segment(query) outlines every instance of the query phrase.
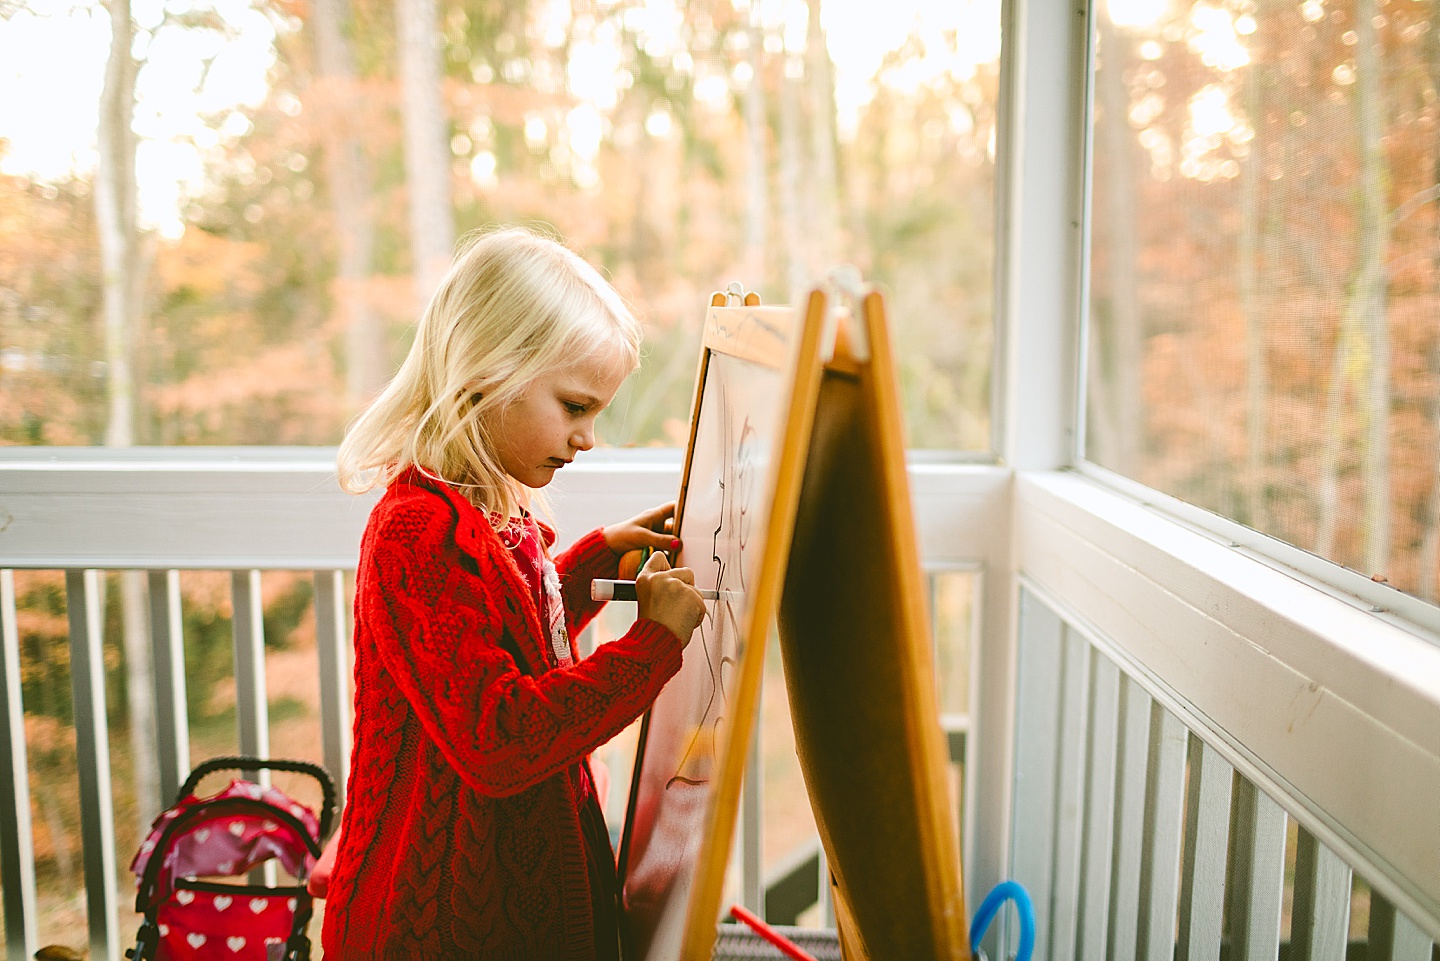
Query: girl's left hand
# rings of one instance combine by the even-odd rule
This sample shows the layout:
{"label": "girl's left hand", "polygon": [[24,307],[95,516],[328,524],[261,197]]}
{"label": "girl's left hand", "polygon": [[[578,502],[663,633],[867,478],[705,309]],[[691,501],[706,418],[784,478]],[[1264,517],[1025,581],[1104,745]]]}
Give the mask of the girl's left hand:
{"label": "girl's left hand", "polygon": [[602,534],[608,546],[616,555],[648,547],[658,551],[673,551],[679,548],[680,542],[670,531],[676,504],[672,501],[646,511],[629,520],[603,528]]}

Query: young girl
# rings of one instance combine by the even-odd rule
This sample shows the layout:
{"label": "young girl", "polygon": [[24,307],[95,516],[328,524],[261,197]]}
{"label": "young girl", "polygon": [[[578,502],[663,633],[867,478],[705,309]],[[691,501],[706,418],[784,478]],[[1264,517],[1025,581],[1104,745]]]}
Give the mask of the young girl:
{"label": "young girl", "polygon": [[322,939],[327,959],[617,959],[618,897],[614,858],[586,757],[642,713],[681,664],[681,652],[705,612],[690,571],[670,568],[656,552],[637,579],[639,617],[627,635],[578,660],[569,643],[601,607],[588,599],[591,579],[615,576],[621,554],[636,548],[679,546],[664,529],[672,504],[587,535],[551,561],[554,533],[526,510],[526,496],[594,443],[594,422],[638,363],[639,325],[598,273],[570,250],[526,230],[508,229],[485,235],[460,255],[419,322],[415,342],[396,377],[348,433],[338,455],[341,484],[353,493],[383,484],[387,490],[369,517],[356,574],[354,747],[341,840],[328,890]]}

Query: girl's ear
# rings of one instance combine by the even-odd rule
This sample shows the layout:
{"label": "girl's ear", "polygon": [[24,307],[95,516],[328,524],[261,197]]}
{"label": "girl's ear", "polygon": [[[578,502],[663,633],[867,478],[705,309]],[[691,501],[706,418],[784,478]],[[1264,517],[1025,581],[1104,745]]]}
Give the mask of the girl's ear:
{"label": "girl's ear", "polygon": [[464,383],[460,389],[461,394],[466,396],[473,401],[479,401],[484,395],[484,381],[482,377],[477,377]]}

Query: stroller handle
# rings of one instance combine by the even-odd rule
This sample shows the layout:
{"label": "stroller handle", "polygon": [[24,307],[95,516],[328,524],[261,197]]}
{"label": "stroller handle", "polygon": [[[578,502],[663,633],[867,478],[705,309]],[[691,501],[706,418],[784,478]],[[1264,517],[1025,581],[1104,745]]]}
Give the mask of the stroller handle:
{"label": "stroller handle", "polygon": [[244,772],[260,770],[269,770],[305,774],[319,782],[323,793],[323,806],[319,816],[320,838],[324,839],[328,836],[336,805],[336,791],[333,780],[327,771],[319,765],[307,761],[278,759],[264,759],[251,756],[233,755],[212,758],[195,767],[177,793],[176,803],[193,794],[200,781],[206,776],[217,771],[232,770]]}

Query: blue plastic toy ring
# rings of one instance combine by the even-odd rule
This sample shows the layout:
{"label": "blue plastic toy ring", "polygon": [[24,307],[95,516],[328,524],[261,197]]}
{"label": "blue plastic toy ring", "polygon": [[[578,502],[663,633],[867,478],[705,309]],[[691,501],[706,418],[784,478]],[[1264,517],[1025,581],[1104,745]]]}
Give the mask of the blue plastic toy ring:
{"label": "blue plastic toy ring", "polygon": [[999,884],[986,896],[976,913],[970,928],[969,937],[972,953],[979,955],[979,945],[992,921],[1006,900],[1015,902],[1020,924],[1020,940],[1014,961],[1030,961],[1036,941],[1036,924],[1034,908],[1030,897],[1023,886],[1011,879]]}

